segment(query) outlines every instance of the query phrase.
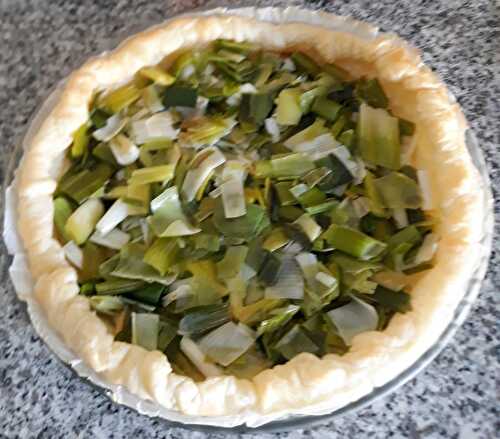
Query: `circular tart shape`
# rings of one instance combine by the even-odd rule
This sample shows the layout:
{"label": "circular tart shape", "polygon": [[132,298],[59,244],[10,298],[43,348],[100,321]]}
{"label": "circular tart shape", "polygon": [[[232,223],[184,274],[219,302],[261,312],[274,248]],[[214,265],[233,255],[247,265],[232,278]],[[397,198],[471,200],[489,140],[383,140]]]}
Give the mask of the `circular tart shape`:
{"label": "circular tart shape", "polygon": [[[326,413],[358,399],[392,379],[409,367],[434,343],[450,321],[478,260],[481,213],[484,209],[478,176],[465,145],[465,121],[458,105],[451,100],[445,87],[429,68],[423,65],[417,51],[393,35],[381,35],[367,39],[317,26],[299,23],[277,24],[232,15],[178,18],[132,37],[114,51],[89,61],[68,78],[59,100],[39,128],[23,158],[18,175],[18,227],[28,258],[30,270],[35,282],[35,294],[50,323],[61,335],[69,347],[108,382],[125,386],[131,393],[169,409],[196,418],[196,422],[222,425],[259,424],[285,415]],[[415,168],[427,171],[430,199],[426,200],[427,206],[439,221],[434,231],[441,238],[435,266],[418,279],[411,292],[413,311],[396,315],[383,332],[366,332],[355,337],[350,351],[343,356],[330,354],[320,358],[303,352],[287,363],[262,372],[250,380],[226,376],[210,378],[198,383],[189,378],[175,374],[163,353],[116,341],[108,327],[91,309],[87,298],[78,294],[77,272],[65,259],[63,250],[53,234],[52,199],[61,170],[65,152],[72,142],[72,134],[89,118],[88,109],[97,90],[109,89],[125,83],[142,67],[153,65],[181,49],[205,45],[218,38],[253,42],[264,48],[277,51],[298,49],[323,62],[335,62],[348,69],[353,76],[376,76],[382,84],[395,114],[416,123],[414,161]]]}

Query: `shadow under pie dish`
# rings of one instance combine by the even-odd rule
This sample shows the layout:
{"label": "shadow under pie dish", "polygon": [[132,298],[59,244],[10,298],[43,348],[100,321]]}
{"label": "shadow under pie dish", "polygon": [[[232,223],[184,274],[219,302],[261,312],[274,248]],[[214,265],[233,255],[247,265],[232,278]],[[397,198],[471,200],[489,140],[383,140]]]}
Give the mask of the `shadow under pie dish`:
{"label": "shadow under pie dish", "polygon": [[365,395],[400,374],[434,343],[451,319],[478,257],[482,194],[463,136],[466,126],[458,105],[450,101],[445,87],[420,60],[416,52],[394,36],[382,35],[369,39],[302,23],[276,24],[238,16],[182,17],[130,38],[115,51],[88,62],[69,77],[58,101],[31,141],[18,171],[18,226],[35,284],[35,294],[49,321],[76,354],[108,382],[125,386],[132,393],[201,422],[217,416],[221,424],[258,423],[291,414],[319,414],[339,408]]}

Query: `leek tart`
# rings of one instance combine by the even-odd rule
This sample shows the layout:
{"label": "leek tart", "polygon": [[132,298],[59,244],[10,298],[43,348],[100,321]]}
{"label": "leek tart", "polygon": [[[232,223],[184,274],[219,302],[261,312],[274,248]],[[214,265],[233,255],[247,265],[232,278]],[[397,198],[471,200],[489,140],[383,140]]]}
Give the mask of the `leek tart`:
{"label": "leek tart", "polygon": [[18,204],[19,227],[36,284],[35,293],[51,323],[62,335],[66,343],[109,382],[126,386],[132,393],[188,415],[240,417],[238,422],[293,413],[320,413],[346,404],[398,375],[429,347],[449,321],[477,252],[477,212],[482,208],[476,185],[477,177],[464,144],[465,125],[458,106],[450,102],[444,88],[413,51],[392,35],[369,40],[305,25],[278,25],[234,17],[181,18],[132,38],[113,53],[87,63],[69,78],[61,97],[35,137],[20,168]]}

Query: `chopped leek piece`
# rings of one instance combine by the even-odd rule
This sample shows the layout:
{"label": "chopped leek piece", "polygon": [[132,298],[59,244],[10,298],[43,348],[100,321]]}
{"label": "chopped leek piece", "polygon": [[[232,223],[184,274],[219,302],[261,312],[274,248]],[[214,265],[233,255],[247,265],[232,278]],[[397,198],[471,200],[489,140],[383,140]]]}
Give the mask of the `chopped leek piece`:
{"label": "chopped leek piece", "polygon": [[92,309],[93,309],[99,313],[113,316],[115,315],[124,309],[124,304],[121,299],[115,296],[109,296],[102,295],[98,296],[89,297],[89,301]]}
{"label": "chopped leek piece", "polygon": [[244,189],[244,183],[246,176],[246,169],[242,164],[233,160],[226,163],[222,174],[223,183],[222,184],[222,200],[226,219],[227,218],[235,218],[240,217],[246,214],[246,209]]}
{"label": "chopped leek piece", "polygon": [[262,245],[263,249],[267,250],[271,252],[278,250],[283,247],[290,242],[290,240],[282,228],[275,228],[271,233],[265,240]]}
{"label": "chopped leek piece", "polygon": [[178,332],[180,335],[195,336],[199,336],[226,323],[230,320],[229,309],[227,304],[213,304],[194,308],[191,310],[180,320]]}
{"label": "chopped leek piece", "polygon": [[266,177],[279,178],[283,177],[288,178],[299,177],[314,169],[314,165],[306,153],[293,153],[270,159],[272,160],[257,161],[256,166],[255,173],[257,177]]}
{"label": "chopped leek piece", "polygon": [[166,287],[164,285],[157,283],[148,284],[148,285],[126,294],[127,297],[145,304],[151,305],[156,307],[159,303],[160,299],[164,292]]}
{"label": "chopped leek piece", "polygon": [[208,358],[223,366],[227,366],[247,351],[255,342],[255,335],[248,327],[241,323],[237,325],[232,322],[228,322],[203,337],[199,342],[200,349],[205,353]]}
{"label": "chopped leek piece", "polygon": [[124,166],[134,163],[139,157],[139,150],[137,147],[129,138],[122,134],[119,134],[110,140],[109,146],[118,164]]}
{"label": "chopped leek piece", "polygon": [[261,283],[267,286],[271,286],[275,285],[278,281],[281,275],[282,263],[281,258],[276,255],[276,253],[268,252],[260,269],[258,273],[258,278]]}
{"label": "chopped leek piece", "polygon": [[398,119],[392,116],[384,109],[375,109],[363,103],[360,108],[359,118],[357,126],[358,138],[358,144],[362,157],[365,161],[375,165],[379,165],[391,169],[396,170],[400,168],[400,157],[401,153],[399,133]]}
{"label": "chopped leek piece", "polygon": [[226,373],[241,379],[250,379],[257,375],[258,373],[270,368],[273,363],[255,347],[252,347],[238,358],[225,369]]}
{"label": "chopped leek piece", "polygon": [[90,241],[94,243],[108,248],[113,249],[119,250],[130,241],[130,235],[116,228],[106,234],[102,234],[102,233],[96,230],[90,237]]}
{"label": "chopped leek piece", "polygon": [[356,88],[356,95],[362,100],[372,107],[377,108],[387,108],[389,102],[387,96],[386,96],[382,87],[377,79],[367,79],[358,81]]}
{"label": "chopped leek piece", "polygon": [[240,269],[246,258],[248,253],[248,247],[240,245],[242,246],[234,246],[228,247],[223,259],[216,263],[217,271],[217,276],[223,280],[235,277],[240,273]]}
{"label": "chopped leek piece", "polygon": [[321,117],[329,121],[335,121],[337,118],[342,107],[341,105],[336,102],[325,97],[320,97],[315,99],[311,108],[312,111],[317,114]]}
{"label": "chopped leek piece", "polygon": [[151,80],[160,85],[167,86],[175,82],[175,78],[163,70],[159,67],[155,66],[147,66],[149,67],[144,67],[140,69],[138,73],[142,76]]}
{"label": "chopped leek piece", "polygon": [[367,172],[366,176],[364,180],[364,188],[369,202],[370,210],[374,215],[379,216],[385,216],[385,212],[384,205],[375,183],[375,178],[371,172]]}
{"label": "chopped leek piece", "polygon": [[128,279],[114,279],[99,283],[95,286],[97,294],[101,295],[120,294],[128,293],[143,287],[145,284],[142,280]]}
{"label": "chopped leek piece", "polygon": [[65,226],[65,234],[77,244],[79,245],[85,242],[89,237],[103,215],[104,213],[104,207],[101,201],[94,198],[89,199],[75,210],[67,220]]}
{"label": "chopped leek piece", "polygon": [[378,325],[378,317],[377,312],[374,307],[353,296],[351,302],[345,305],[330,311],[326,314],[335,326],[340,336],[347,345],[351,345],[354,337],[359,334],[368,331],[373,331],[377,329]]}
{"label": "chopped leek piece", "polygon": [[189,107],[194,108],[196,105],[198,94],[196,89],[189,87],[177,85],[172,85],[166,89],[163,99],[163,104],[167,110],[169,107]]}
{"label": "chopped leek piece", "polygon": [[57,232],[62,239],[66,241],[71,240],[71,237],[66,233],[65,226],[67,221],[73,212],[73,206],[66,198],[62,197],[58,197],[53,200],[54,212],[54,222]]}
{"label": "chopped leek piece", "polygon": [[178,191],[176,186],[171,186],[151,202],[151,208],[154,214],[148,218],[150,224],[156,236],[163,237],[172,237],[190,235],[198,233],[201,229],[192,227],[182,208],[179,197]]}
{"label": "chopped leek piece", "polygon": [[112,113],[117,113],[134,102],[140,98],[141,94],[140,90],[133,84],[127,84],[112,91],[99,98],[98,102],[98,106]]}
{"label": "chopped leek piece", "polygon": [[194,148],[199,148],[203,146],[210,146],[215,144],[222,138],[229,134],[236,124],[235,120],[231,118],[224,118],[220,116],[205,116],[194,118],[187,123],[186,124],[186,131],[181,133],[179,137],[180,142],[186,146],[190,146]]}
{"label": "chopped leek piece", "polygon": [[78,158],[84,155],[87,149],[90,139],[88,132],[89,127],[88,123],[83,123],[73,134],[73,142],[71,150],[71,156],[74,158]]}
{"label": "chopped leek piece", "polygon": [[160,182],[164,184],[168,183],[172,179],[174,175],[175,167],[169,164],[170,165],[153,166],[151,167],[134,170],[128,182],[131,185],[141,185],[153,183]]}
{"label": "chopped leek piece", "polygon": [[214,212],[213,218],[213,222],[217,230],[226,237],[238,238],[249,241],[258,235],[271,224],[265,210],[261,207],[254,204],[247,205],[247,211],[245,215],[241,217],[229,219],[225,217],[222,205],[218,204]]}
{"label": "chopped leek piece", "polygon": [[299,306],[290,304],[285,307],[281,308],[277,308],[271,311],[270,310],[271,317],[261,322],[260,323],[257,330],[257,336],[260,336],[265,333],[275,331],[289,322],[294,315],[298,312],[300,308]]}
{"label": "chopped leek piece", "polygon": [[219,50],[223,49],[229,51],[242,54],[247,54],[253,51],[257,51],[257,46],[255,44],[248,42],[237,42],[232,40],[222,39],[217,39],[214,43],[214,47]]}
{"label": "chopped leek piece", "polygon": [[222,371],[219,367],[205,359],[206,355],[195,342],[185,335],[181,340],[180,345],[181,350],[191,361],[202,374],[206,377],[212,377],[224,375]]}
{"label": "chopped leek piece", "polygon": [[158,336],[157,349],[163,352],[167,349],[170,344],[175,338],[177,334],[177,330],[176,326],[169,321],[164,320],[160,319],[159,324],[159,332]]}
{"label": "chopped leek piece", "polygon": [[312,58],[305,54],[300,52],[295,52],[291,55],[291,59],[294,63],[297,69],[298,70],[313,76],[317,75],[320,71],[320,68]]}
{"label": "chopped leek piece", "polygon": [[372,259],[380,255],[387,247],[383,242],[378,241],[363,233],[351,228],[332,224],[325,233],[325,238],[329,244],[336,248],[362,260],[367,260]]}
{"label": "chopped leek piece", "polygon": [[284,182],[279,182],[274,185],[275,190],[279,201],[281,206],[285,206],[290,205],[297,204],[297,201],[290,190],[293,186],[293,182],[283,181]]}
{"label": "chopped leek piece", "polygon": [[265,287],[265,295],[266,299],[291,299],[298,300],[303,299],[304,293],[304,282],[301,271],[293,257],[287,255],[282,258],[279,271],[276,282],[272,285]]}
{"label": "chopped leek piece", "polygon": [[158,238],[146,252],[144,256],[144,262],[154,268],[163,276],[169,271],[176,260],[179,254],[180,249],[179,248],[176,240],[169,238]]}
{"label": "chopped leek piece", "polygon": [[394,311],[404,313],[411,310],[410,295],[402,291],[394,291],[383,287],[379,285],[376,289],[374,293],[371,297],[375,302],[381,305]]}
{"label": "chopped leek piece", "polygon": [[315,215],[328,212],[332,210],[334,208],[340,204],[337,200],[327,200],[323,202],[322,203],[313,205],[305,208],[305,211],[310,215]]}
{"label": "chopped leek piece", "polygon": [[139,145],[151,142],[156,142],[174,139],[179,133],[179,129],[174,128],[175,119],[170,112],[166,111],[157,113],[147,118],[133,121],[131,125],[131,136],[134,142]]}
{"label": "chopped leek piece", "polygon": [[122,117],[120,113],[117,113],[107,119],[104,126],[99,129],[94,131],[92,135],[96,140],[100,141],[107,142],[120,133],[126,125],[129,119]]}
{"label": "chopped leek piece", "polygon": [[309,337],[299,325],[295,325],[278,341],[274,347],[283,357],[289,360],[301,353],[305,352],[314,354],[319,352],[319,348]]}
{"label": "chopped leek piece", "polygon": [[159,317],[157,314],[145,313],[132,313],[131,317],[132,325],[132,343],[140,346],[148,350],[156,350],[158,345],[159,323]]}
{"label": "chopped leek piece", "polygon": [[289,88],[281,91],[277,99],[276,120],[279,125],[296,125],[299,121],[302,115],[302,111],[300,105],[300,99],[301,93],[299,89],[293,88]]}
{"label": "chopped leek piece", "polygon": [[100,160],[109,164],[114,167],[118,167],[119,166],[111,150],[109,145],[105,143],[100,143],[92,149],[92,155]]}
{"label": "chopped leek piece", "polygon": [[214,147],[210,147],[202,150],[193,158],[192,168],[187,172],[182,185],[181,191],[187,202],[194,200],[199,189],[211,175],[215,169],[226,161],[224,154]]}
{"label": "chopped leek piece", "polygon": [[414,134],[415,130],[415,124],[412,122],[405,119],[400,118],[399,121],[399,130],[401,135],[404,136],[411,136]]}
{"label": "chopped leek piece", "polygon": [[69,241],[64,245],[63,250],[65,254],[67,260],[77,268],[82,268],[83,264],[83,253],[79,246],[74,243],[73,241]]}
{"label": "chopped leek piece", "polygon": [[103,186],[113,173],[113,168],[104,163],[100,163],[93,169],[85,169],[59,183],[58,192],[63,193],[80,204],[94,193],[101,187]]}
{"label": "chopped leek piece", "polygon": [[119,199],[113,204],[97,223],[95,227],[103,236],[109,233],[126,218],[129,214],[129,210],[128,205]]}
{"label": "chopped leek piece", "polygon": [[307,146],[305,147],[303,146],[304,144],[314,146],[313,140],[320,136],[328,133],[328,129],[324,126],[325,124],[324,120],[320,119],[316,119],[314,123],[309,126],[286,140],[283,144],[288,148],[298,152],[301,151],[306,151],[312,148]]}
{"label": "chopped leek piece", "polygon": [[374,180],[373,183],[380,196],[381,199],[385,207],[396,209],[405,208],[415,209],[421,207],[422,203],[422,199],[418,185],[414,180],[399,172],[392,172],[384,176]]}
{"label": "chopped leek piece", "polygon": [[303,231],[311,242],[315,241],[321,233],[321,228],[311,216],[305,213],[301,216],[296,220],[295,220],[294,224],[298,225]]}
{"label": "chopped leek piece", "polygon": [[175,279],[175,275],[166,276],[155,269],[150,263],[151,262],[150,255],[147,259],[146,256],[147,252],[150,252],[152,247],[147,250],[142,244],[136,243],[130,243],[122,248],[118,264],[113,269],[110,274],[113,276],[125,279],[135,279],[150,282],[157,282],[162,284],[169,285]]}
{"label": "chopped leek piece", "polygon": [[241,97],[239,116],[240,120],[243,121],[253,123],[260,126],[268,116],[272,108],[273,104],[271,96],[269,94],[261,93],[244,93]]}
{"label": "chopped leek piece", "polygon": [[355,142],[355,131],[352,129],[350,129],[345,131],[338,137],[338,141],[349,149],[352,150],[354,146]]}
{"label": "chopped leek piece", "polygon": [[348,80],[350,77],[349,73],[344,69],[334,64],[327,64],[322,66],[322,69],[330,75],[337,79],[337,80],[344,81]]}

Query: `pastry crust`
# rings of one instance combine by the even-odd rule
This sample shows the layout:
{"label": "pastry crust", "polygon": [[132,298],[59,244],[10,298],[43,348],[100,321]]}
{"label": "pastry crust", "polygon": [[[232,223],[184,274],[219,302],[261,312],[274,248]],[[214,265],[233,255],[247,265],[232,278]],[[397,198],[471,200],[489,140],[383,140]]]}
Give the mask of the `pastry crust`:
{"label": "pastry crust", "polygon": [[[448,324],[465,290],[466,283],[475,268],[480,249],[479,238],[481,215],[483,209],[479,178],[465,146],[465,121],[458,105],[450,100],[445,86],[421,61],[418,52],[393,35],[382,35],[370,40],[312,25],[293,23],[279,25],[236,16],[217,16],[180,18],[134,36],[114,51],[89,61],[69,77],[60,98],[35,135],[21,162],[18,175],[18,226],[35,283],[35,296],[46,312],[49,321],[75,353],[109,382],[123,385],[134,394],[186,415],[215,417],[218,424],[260,423],[287,414],[319,414],[329,412],[363,396],[392,379],[407,368],[435,342]],[[180,49],[205,44],[220,37],[242,41],[252,41],[268,49],[282,50],[299,47],[328,62],[356,63],[360,72],[378,77],[387,93],[394,112],[416,123],[414,162],[416,168],[428,171],[432,196],[432,214],[440,221],[436,231],[441,239],[435,267],[418,279],[411,292],[413,310],[403,315],[398,313],[383,332],[366,332],[355,337],[351,350],[343,356],[330,354],[320,358],[307,353],[300,354],[287,363],[262,372],[249,381],[228,376],[211,378],[199,383],[173,373],[167,358],[160,351],[148,352],[140,347],[115,341],[108,328],[90,308],[87,298],[78,295],[77,272],[66,262],[61,246],[54,238],[52,198],[62,157],[72,141],[72,133],[88,119],[88,108],[95,90],[115,87],[130,79],[130,74],[147,65],[157,64],[170,54]]]}

